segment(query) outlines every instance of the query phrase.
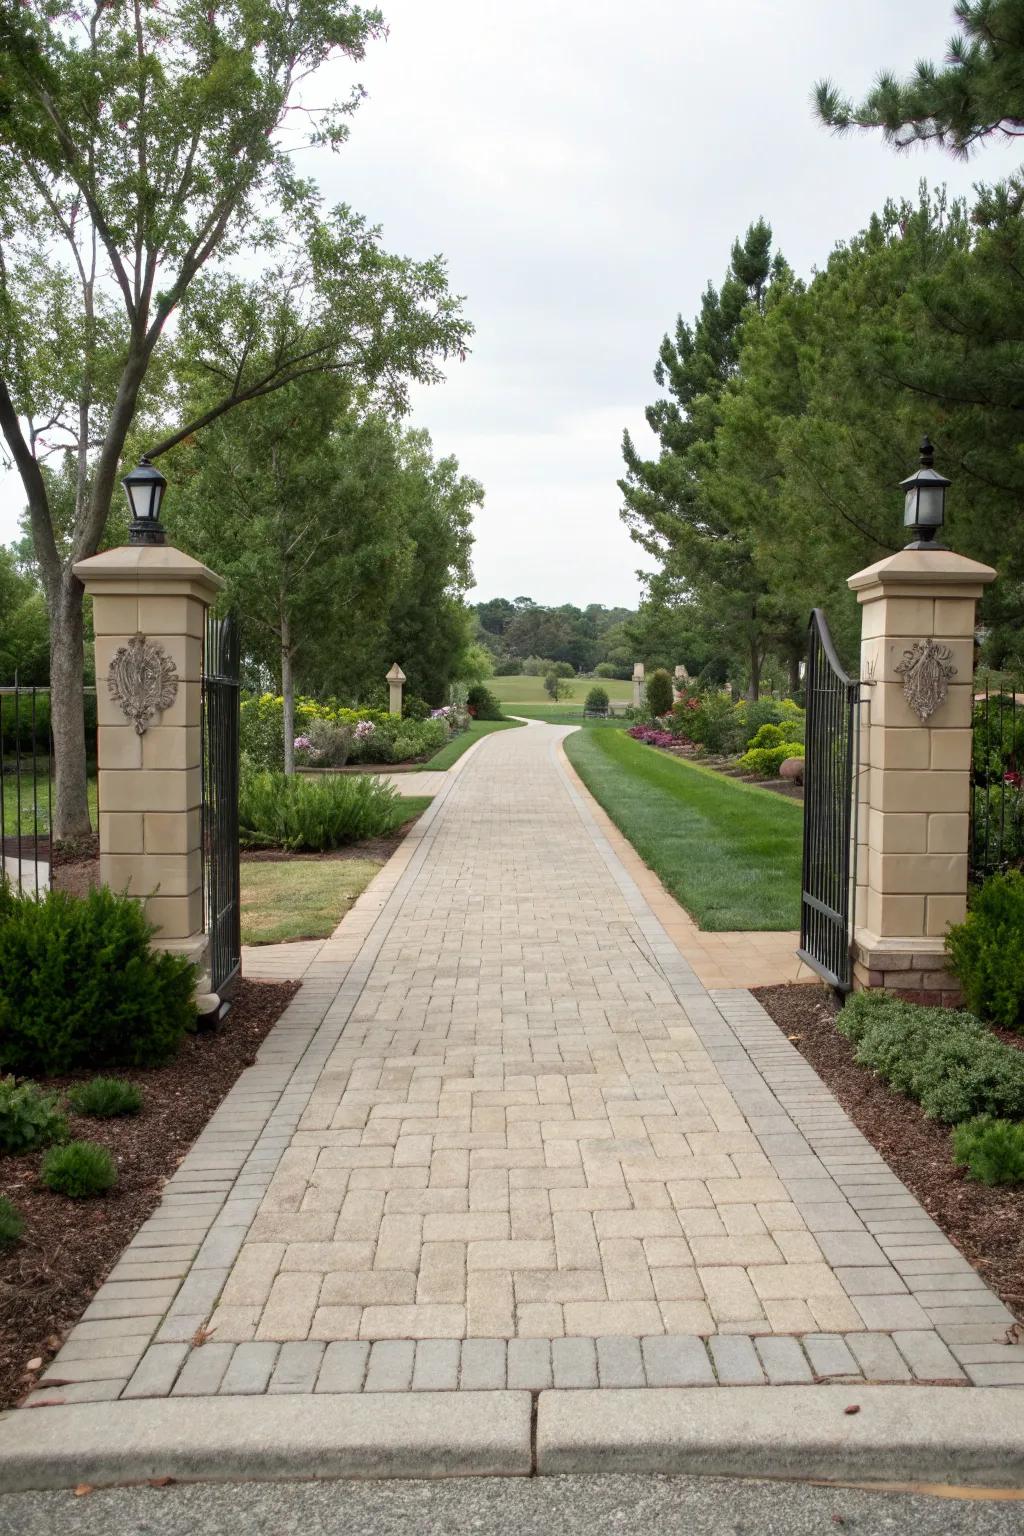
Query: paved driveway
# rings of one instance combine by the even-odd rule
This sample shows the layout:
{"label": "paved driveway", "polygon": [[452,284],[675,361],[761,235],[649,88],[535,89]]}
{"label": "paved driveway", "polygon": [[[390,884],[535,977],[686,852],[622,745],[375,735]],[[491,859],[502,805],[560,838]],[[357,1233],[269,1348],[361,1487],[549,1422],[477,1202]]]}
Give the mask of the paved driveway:
{"label": "paved driveway", "polygon": [[707,992],[651,909],[560,760],[561,728],[540,725],[487,738],[311,964],[299,995],[170,1183],[162,1206],[141,1230],[54,1364],[34,1401],[440,1392],[803,1384],[817,1382],[1024,1384],[1023,1348],[1005,1341],[1011,1316],[872,1149],[805,1062],[743,988]]}

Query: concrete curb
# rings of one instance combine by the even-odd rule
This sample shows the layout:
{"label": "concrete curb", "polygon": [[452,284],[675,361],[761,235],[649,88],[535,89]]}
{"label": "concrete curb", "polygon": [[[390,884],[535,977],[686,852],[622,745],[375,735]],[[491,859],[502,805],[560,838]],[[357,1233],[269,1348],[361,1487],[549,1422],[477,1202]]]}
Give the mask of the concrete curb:
{"label": "concrete curb", "polygon": [[[541,1474],[642,1472],[865,1481],[953,1483],[1003,1487],[1024,1487],[1024,1389],[872,1386],[839,1386],[613,1390],[543,1392],[539,1400],[535,1469]],[[844,1410],[857,1404],[856,1415]]]}
{"label": "concrete curb", "polygon": [[531,1470],[531,1400],[528,1392],[429,1393],[170,1399],[122,1401],[9,1412],[0,1417],[0,1492],[67,1489],[82,1483],[98,1486],[167,1477],[180,1481],[434,1477],[528,1475]]}

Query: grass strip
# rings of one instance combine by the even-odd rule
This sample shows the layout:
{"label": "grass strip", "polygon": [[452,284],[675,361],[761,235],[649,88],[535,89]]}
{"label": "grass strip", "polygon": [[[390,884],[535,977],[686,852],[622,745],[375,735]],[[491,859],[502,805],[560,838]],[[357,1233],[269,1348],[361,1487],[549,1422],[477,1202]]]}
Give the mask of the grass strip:
{"label": "grass strip", "polygon": [[719,775],[715,771],[669,756],[616,731],[580,731],[565,738],[565,753],[588,788],[640,856],[705,931],[784,931],[799,927],[802,849],[802,808],[799,803]]}
{"label": "grass strip", "polygon": [[419,766],[418,771],[439,771],[448,769],[478,740],[492,732],[521,726],[521,722],[514,720],[472,720],[467,730],[452,738],[431,758]]}

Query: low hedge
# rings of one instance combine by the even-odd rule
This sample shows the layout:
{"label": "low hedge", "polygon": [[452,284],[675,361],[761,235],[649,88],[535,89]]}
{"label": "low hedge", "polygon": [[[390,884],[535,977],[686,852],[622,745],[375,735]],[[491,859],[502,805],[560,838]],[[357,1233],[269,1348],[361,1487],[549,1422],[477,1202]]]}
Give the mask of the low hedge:
{"label": "low hedge", "polygon": [[386,835],[400,825],[406,814],[401,797],[390,784],[374,776],[319,776],[313,778],[247,771],[242,776],[239,799],[239,838],[243,846],[283,848],[288,850],[321,852],[364,839]]}
{"label": "low hedge", "polygon": [[927,1115],[952,1126],[982,1115],[1018,1121],[1024,1117],[1024,1053],[1003,1043],[971,1013],[911,1004],[879,991],[864,991],[848,999],[837,1020],[840,1031],[853,1043],[857,1062],[878,1072],[894,1090],[918,1101]]}

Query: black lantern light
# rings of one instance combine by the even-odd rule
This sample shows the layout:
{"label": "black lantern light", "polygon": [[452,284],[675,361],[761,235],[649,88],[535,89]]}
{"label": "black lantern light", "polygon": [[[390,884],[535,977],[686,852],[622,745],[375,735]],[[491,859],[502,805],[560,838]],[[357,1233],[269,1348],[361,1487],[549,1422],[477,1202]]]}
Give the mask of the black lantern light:
{"label": "black lantern light", "polygon": [[167,485],[166,479],[143,457],[136,468],[122,479],[132,513],[132,520],[129,531],[129,545],[161,545],[165,544],[165,532],[159,520],[162,497]]}
{"label": "black lantern light", "polygon": [[917,472],[900,483],[905,493],[904,526],[913,531],[915,537],[906,548],[940,550],[946,548],[938,537],[944,522],[945,494],[951,482],[933,469],[934,449],[927,435],[922,440],[920,451],[920,466]]}

